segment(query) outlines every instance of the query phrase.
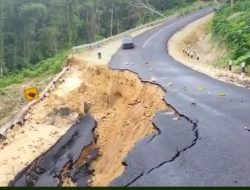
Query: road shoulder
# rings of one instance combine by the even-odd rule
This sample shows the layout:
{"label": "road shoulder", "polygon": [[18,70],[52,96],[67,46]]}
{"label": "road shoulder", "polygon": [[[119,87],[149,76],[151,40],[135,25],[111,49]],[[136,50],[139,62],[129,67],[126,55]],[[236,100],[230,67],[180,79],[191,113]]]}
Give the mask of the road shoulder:
{"label": "road shoulder", "polygon": [[195,70],[207,75],[211,77],[222,81],[231,83],[246,88],[250,88],[250,77],[240,75],[239,71],[231,72],[228,71],[228,68],[222,68],[217,66],[218,61],[224,57],[227,52],[227,48],[222,46],[215,45],[211,40],[210,34],[207,34],[207,28],[213,17],[214,13],[212,13],[188,25],[184,28],[172,36],[167,45],[169,54],[175,59],[181,63]]}

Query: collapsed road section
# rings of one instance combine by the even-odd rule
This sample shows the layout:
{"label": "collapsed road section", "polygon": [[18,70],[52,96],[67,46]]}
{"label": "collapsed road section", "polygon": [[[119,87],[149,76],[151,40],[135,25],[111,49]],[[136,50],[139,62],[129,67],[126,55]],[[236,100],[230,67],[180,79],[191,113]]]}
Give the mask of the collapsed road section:
{"label": "collapsed road section", "polygon": [[[77,116],[83,118],[79,124],[73,125],[57,143],[51,148],[40,156],[34,157],[25,168],[24,170],[16,172],[11,179],[6,175],[6,181],[14,180],[8,185],[13,186],[107,186],[124,172],[125,167],[123,162],[127,156],[128,152],[132,149],[138,141],[148,136],[157,134],[152,122],[155,114],[161,111],[171,112],[173,110],[164,102],[164,92],[159,86],[148,83],[141,82],[139,78],[133,73],[128,71],[115,71],[108,69],[108,65],[101,65],[89,64],[77,59],[73,58],[69,60],[70,70],[62,81],[57,87],[47,98],[32,109],[27,117],[26,123],[17,130],[12,130],[13,138],[9,140],[9,144],[3,146],[2,152],[8,151],[9,146],[19,146],[14,142],[17,137],[23,139],[25,137],[39,133],[36,128],[26,128],[27,124],[31,123],[39,124],[43,129],[49,129],[50,125],[56,126],[59,131],[67,120],[74,120]],[[9,166],[18,163],[19,159],[25,159],[25,157],[16,157],[12,160],[5,159],[6,170],[1,171],[3,174],[9,172]],[[38,149],[33,146],[24,146],[25,140],[19,150],[27,152],[31,148]],[[90,120],[89,115],[96,121],[96,128]],[[46,143],[46,135],[40,142],[41,143]],[[95,129],[93,133],[91,129]],[[16,150],[13,154],[17,154]]]}
{"label": "collapsed road section", "polygon": [[[85,106],[85,111],[92,113],[98,121],[97,123],[89,116],[84,116],[78,124],[73,125],[57,143],[45,153],[40,156],[18,174],[15,178],[9,185],[18,187],[27,186],[99,186],[108,185],[113,181],[112,185],[127,186],[132,185],[143,176],[149,174],[163,165],[178,158],[180,154],[195,145],[198,139],[198,131],[197,124],[185,117],[181,115],[169,105],[162,100],[164,91],[157,85],[143,83],[132,73],[128,71],[111,71],[104,67],[88,67],[88,75],[93,78],[85,78],[99,83],[100,79],[96,80],[93,74],[98,72],[97,76],[104,76],[109,77],[108,88],[109,93],[106,100],[107,106],[101,108],[109,110],[107,114],[98,119],[96,115],[97,110],[100,111],[100,107],[93,106],[96,102],[92,99],[92,107],[87,99],[95,96],[87,96],[85,100],[89,106]],[[142,158],[147,155],[148,163],[142,163]],[[148,109],[157,106],[155,112]],[[112,119],[113,125],[106,125],[111,123],[106,121]],[[117,116],[109,109],[117,111]],[[98,99],[99,104],[105,100]],[[89,92],[85,87],[85,94]],[[157,154],[160,148],[161,154]],[[126,158],[129,151],[128,160]],[[94,88],[98,89],[97,84]],[[153,94],[157,96],[154,99]],[[151,124],[152,128],[147,125]],[[129,170],[132,166],[133,170]],[[143,167],[146,164],[147,168]],[[118,177],[122,175],[121,179]],[[135,167],[137,172],[134,171]]]}
{"label": "collapsed road section", "polygon": [[61,186],[66,183],[73,185],[81,186],[82,185],[87,186],[90,175],[89,165],[92,160],[96,158],[98,154],[98,150],[89,148],[94,141],[94,131],[96,126],[96,122],[89,116],[84,116],[81,120],[79,124],[72,126],[62,138],[50,149],[45,153],[39,157],[26,168],[17,175],[14,180],[10,182],[9,186],[19,187],[34,186],[44,186],[53,187]]}

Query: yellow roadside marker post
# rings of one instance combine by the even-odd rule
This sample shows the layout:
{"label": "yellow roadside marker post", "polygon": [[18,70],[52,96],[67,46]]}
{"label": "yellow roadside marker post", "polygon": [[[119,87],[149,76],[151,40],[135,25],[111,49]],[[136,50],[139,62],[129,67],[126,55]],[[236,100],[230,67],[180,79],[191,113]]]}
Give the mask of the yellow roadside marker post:
{"label": "yellow roadside marker post", "polygon": [[36,99],[39,99],[39,92],[37,88],[35,87],[30,87],[32,88],[28,88],[24,90],[25,99],[28,101],[32,101]]}

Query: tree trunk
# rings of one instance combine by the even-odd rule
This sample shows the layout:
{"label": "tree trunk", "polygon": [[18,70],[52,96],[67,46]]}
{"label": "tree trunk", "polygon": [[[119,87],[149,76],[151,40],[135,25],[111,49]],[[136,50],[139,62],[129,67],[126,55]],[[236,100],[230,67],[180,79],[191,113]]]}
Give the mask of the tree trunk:
{"label": "tree trunk", "polygon": [[26,66],[29,66],[30,62],[30,36],[31,36],[30,32],[28,28],[31,28],[29,27],[28,27],[25,29],[23,41],[23,47],[24,45],[23,51],[24,61]]}
{"label": "tree trunk", "polygon": [[110,36],[113,36],[113,19],[114,9],[113,0],[112,0],[112,4],[111,15],[110,30]]}
{"label": "tree trunk", "polygon": [[231,0],[231,7],[235,6],[234,5],[234,0]]}
{"label": "tree trunk", "polygon": [[69,48],[71,48],[73,43],[73,38],[72,19],[73,14],[72,9],[72,4],[71,4],[72,2],[70,1],[68,2],[67,3],[67,24],[68,28],[67,26],[68,30],[68,44]]}
{"label": "tree trunk", "polygon": [[3,77],[3,67],[1,63],[0,72],[0,77]]}
{"label": "tree trunk", "polygon": [[4,49],[4,30],[3,32],[4,24],[4,0],[1,0],[0,5],[0,77],[3,77],[5,65]]}
{"label": "tree trunk", "polygon": [[117,9],[115,5],[114,7],[115,13],[117,24],[117,32],[119,35],[120,31],[120,25],[119,18],[117,13]]}

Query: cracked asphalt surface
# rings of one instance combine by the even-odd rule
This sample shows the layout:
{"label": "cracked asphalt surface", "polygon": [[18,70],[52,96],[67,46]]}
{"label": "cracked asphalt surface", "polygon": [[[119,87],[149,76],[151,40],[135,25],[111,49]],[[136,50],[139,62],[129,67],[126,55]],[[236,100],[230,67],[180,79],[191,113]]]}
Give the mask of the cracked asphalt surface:
{"label": "cracked asphalt surface", "polygon": [[[168,40],[173,34],[188,24],[212,12],[213,8],[208,8],[177,19],[167,23],[143,34],[135,38],[136,48],[133,50],[119,50],[113,57],[110,63],[110,69],[129,70],[138,74],[142,81],[152,82],[161,86],[166,92],[165,101],[174,108],[180,116],[179,120],[175,120],[176,116],[166,113],[157,113],[154,123],[159,132],[157,136],[150,136],[137,143],[136,147],[130,152],[127,158],[124,162],[126,166],[124,174],[112,182],[112,186],[230,186],[243,186],[250,185],[250,132],[243,129],[250,126],[250,90],[239,87],[213,79],[205,75],[193,70],[178,62],[167,53],[166,46]],[[227,96],[219,96],[222,91]]]}
{"label": "cracked asphalt surface", "polygon": [[[88,181],[92,172],[89,169],[89,163],[98,156],[98,150],[92,150],[85,164],[80,168],[76,167],[75,163],[80,159],[83,149],[90,145],[94,141],[94,137],[93,132],[97,125],[93,118],[89,116],[84,116],[81,120],[79,124],[76,124],[71,127],[64,136],[62,136],[54,146],[45,153],[40,156],[16,176],[14,180],[10,182],[9,186],[16,187],[32,187],[36,186],[41,187],[55,187],[62,186],[63,181],[63,177],[67,177],[72,179],[78,186],[88,186]],[[67,176],[62,176],[64,171],[67,167],[71,169],[66,172]]]}

